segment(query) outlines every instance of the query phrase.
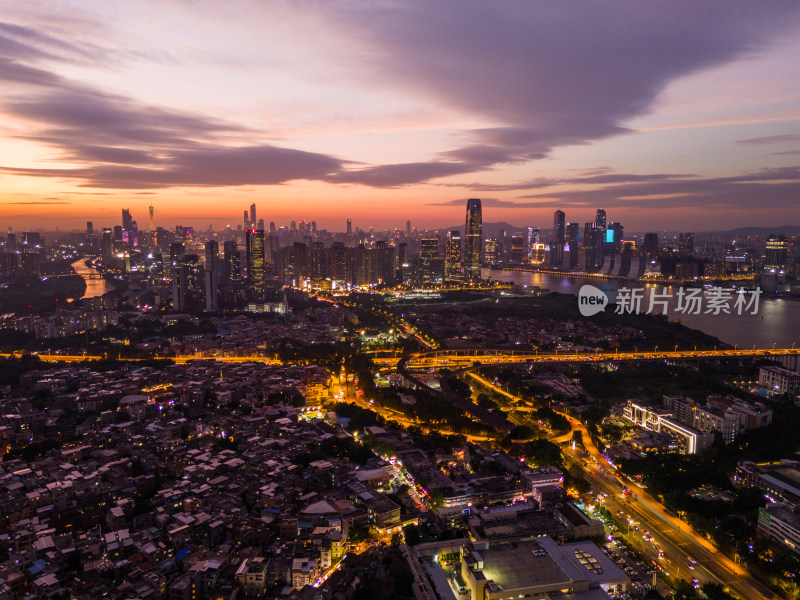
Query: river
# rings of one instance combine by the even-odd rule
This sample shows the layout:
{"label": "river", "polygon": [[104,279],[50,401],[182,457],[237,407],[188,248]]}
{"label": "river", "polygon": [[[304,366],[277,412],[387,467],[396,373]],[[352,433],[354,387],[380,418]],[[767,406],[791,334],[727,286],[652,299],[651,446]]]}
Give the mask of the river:
{"label": "river", "polygon": [[[737,315],[735,310],[731,310],[731,314],[705,314],[685,314],[676,312],[678,286],[667,286],[667,293],[672,295],[666,314],[670,320],[678,320],[688,327],[699,330],[716,337],[725,343],[743,348],[757,347],[764,348],[789,348],[800,345],[800,301],[761,297],[757,313]],[[580,288],[586,284],[591,284],[609,294],[612,302],[616,299],[617,290],[622,287],[633,288],[646,288],[641,311],[647,310],[650,295],[654,290],[660,293],[665,286],[661,284],[644,284],[634,281],[556,275],[544,273],[485,269],[482,274],[486,278],[523,285],[536,286],[554,292],[577,295]],[[708,293],[704,292],[703,312],[708,308]]]}
{"label": "river", "polygon": [[83,278],[87,286],[84,294],[81,299],[90,298],[100,296],[115,289],[103,278],[93,278],[99,273],[94,269],[85,265],[86,258],[83,258],[71,264],[75,272]]}

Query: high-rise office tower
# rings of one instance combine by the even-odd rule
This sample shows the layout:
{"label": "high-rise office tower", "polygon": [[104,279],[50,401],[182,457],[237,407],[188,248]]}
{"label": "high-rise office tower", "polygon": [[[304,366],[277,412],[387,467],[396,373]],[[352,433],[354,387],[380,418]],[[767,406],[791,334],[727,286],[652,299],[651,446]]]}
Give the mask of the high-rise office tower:
{"label": "high-rise office tower", "polygon": [[249,215],[247,210],[243,210],[243,225],[244,229],[248,229],[250,228],[249,221]]}
{"label": "high-rise office tower", "polygon": [[694,252],[694,233],[690,232],[682,232],[679,236],[679,241],[678,246],[679,254],[683,256],[692,256]]}
{"label": "high-rise office tower", "polygon": [[6,250],[13,252],[17,251],[17,246],[16,235],[13,231],[13,229],[9,227],[7,237],[6,246]]}
{"label": "high-rise office tower", "polygon": [[579,261],[579,223],[567,223],[565,229],[565,244],[569,250],[569,261],[564,264],[564,268],[571,270],[577,266]]}
{"label": "high-rise office tower", "polygon": [[122,209],[122,228],[126,230],[129,229],[132,221],[132,217],[129,209]]}
{"label": "high-rise office tower", "polygon": [[138,225],[136,220],[132,220],[130,224],[130,228],[128,230],[128,243],[134,247],[138,247],[139,243],[138,238]]}
{"label": "high-rise office tower", "polygon": [[346,224],[346,231],[347,235],[351,235],[352,233],[352,223],[351,219],[347,219]]}
{"label": "high-rise office tower", "polygon": [[225,241],[223,252],[224,265],[225,281],[229,283],[237,283],[242,281],[240,255],[236,241]]}
{"label": "high-rise office tower", "polygon": [[440,248],[439,250],[440,241],[438,237],[426,237],[421,239],[421,247],[420,258],[422,269],[422,280],[428,282],[440,282],[444,277],[444,262],[440,257]]}
{"label": "high-rise office tower", "polygon": [[536,247],[540,242],[540,229],[536,227],[527,227],[527,240],[528,258],[528,262],[531,263],[536,262],[532,259],[531,255]]}
{"label": "high-rise office tower", "polygon": [[205,245],[205,266],[206,270],[217,270],[219,247],[219,243],[215,240],[208,240]]}
{"label": "high-rise office tower", "polygon": [[250,224],[251,228],[255,228],[257,223],[256,214],[256,204],[254,203],[252,204],[251,204],[249,209],[250,213],[249,215],[250,219]]}
{"label": "high-rise office tower", "polygon": [[566,224],[564,211],[559,210],[554,211],[553,241],[552,239],[550,256],[551,260],[551,266],[560,267],[562,263],[563,255],[563,248],[565,241],[565,230]]}
{"label": "high-rise office tower", "polygon": [[466,209],[466,218],[464,244],[463,260],[465,272],[468,278],[475,279],[480,279],[481,273],[482,227],[482,208],[480,199],[468,199]]}
{"label": "high-rise office tower", "polygon": [[149,206],[149,215],[150,227],[150,231],[153,232],[155,231],[154,218],[154,207],[151,203]]}
{"label": "high-rise office tower", "polygon": [[265,223],[264,219],[259,219],[257,227],[258,230],[263,231],[265,230]]}
{"label": "high-rise office tower", "polygon": [[454,277],[458,277],[462,275],[462,265],[461,261],[462,253],[461,233],[457,230],[448,232],[447,237],[445,257],[445,278],[449,279]]}
{"label": "high-rise office tower", "polygon": [[91,240],[94,236],[93,223],[92,221],[87,221],[86,226],[86,236],[87,240]]}
{"label": "high-rise office tower", "polygon": [[788,262],[788,239],[786,235],[782,234],[769,234],[765,243],[765,259],[764,264],[765,268],[769,268],[784,269]]}
{"label": "high-rise office tower", "polygon": [[438,237],[427,237],[421,239],[421,247],[420,258],[423,260],[433,260],[439,258],[439,245],[440,241]]}
{"label": "high-rise office tower", "polygon": [[132,243],[131,237],[132,217],[130,213],[129,209],[121,209],[122,217],[122,223],[120,231],[120,236],[119,240],[123,241],[127,243]]}
{"label": "high-rise office tower", "polygon": [[172,242],[169,248],[170,260],[170,264],[172,268],[182,265],[185,253],[185,248],[183,242]]}
{"label": "high-rise office tower", "polygon": [[101,244],[101,256],[104,262],[107,263],[111,260],[113,251],[113,239],[112,230],[109,228],[104,228],[102,233]]}
{"label": "high-rise office tower", "polygon": [[398,263],[401,269],[405,265],[409,265],[410,263],[408,252],[408,247],[407,243],[403,242],[398,245]]}
{"label": "high-rise office tower", "polygon": [[276,232],[276,227],[275,222],[270,222],[269,229],[270,233],[273,234]]}
{"label": "high-rise office tower", "polygon": [[622,250],[623,239],[624,235],[624,226],[620,223],[613,222],[608,224],[606,231],[605,242],[605,252],[612,254],[620,254]]}
{"label": "high-rise office tower", "polygon": [[584,230],[582,251],[584,256],[583,269],[587,272],[595,272],[597,265],[597,260],[598,232],[596,222],[587,222],[584,226]]}
{"label": "high-rise office tower", "polygon": [[605,257],[605,248],[607,224],[607,217],[605,209],[597,209],[595,221],[596,230],[595,241],[596,248],[595,249],[596,256],[595,257],[597,267],[601,267]]}
{"label": "high-rise office tower", "polygon": [[264,248],[264,232],[251,229],[245,231],[246,239],[247,280],[251,290],[258,291],[263,290],[265,279]]}
{"label": "high-rise office tower", "polygon": [[512,235],[511,240],[510,258],[511,262],[518,265],[523,263],[527,257],[527,253],[525,251],[525,235],[521,232],[517,232]]}
{"label": "high-rise office tower", "polygon": [[412,231],[411,225],[411,221],[409,220],[407,220],[406,225],[406,235],[409,236],[411,235],[411,229]]}
{"label": "high-rise office tower", "polygon": [[642,251],[648,258],[653,259],[657,257],[659,253],[659,242],[658,233],[645,233],[642,245]]}

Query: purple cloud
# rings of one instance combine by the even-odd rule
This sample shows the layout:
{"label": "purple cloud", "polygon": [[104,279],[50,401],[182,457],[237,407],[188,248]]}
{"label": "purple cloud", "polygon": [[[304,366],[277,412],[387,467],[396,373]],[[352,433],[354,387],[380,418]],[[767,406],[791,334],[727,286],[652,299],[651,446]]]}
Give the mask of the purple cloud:
{"label": "purple cloud", "polygon": [[790,142],[788,143],[796,142],[800,142],[800,133],[794,133],[790,134],[785,134],[761,137],[739,140],[735,143],[742,145],[769,145]]}
{"label": "purple cloud", "polygon": [[[248,146],[231,146],[230,136],[257,138],[259,134],[232,123],[184,112],[164,109],[67,80],[40,66],[56,60],[102,64],[116,61],[121,52],[67,40],[21,25],[0,23],[0,81],[27,92],[4,100],[6,113],[31,122],[33,132],[25,137],[61,149],[62,157],[84,165],[73,169],[2,169],[6,172],[80,180],[84,186],[135,189],[186,186],[276,184],[302,179],[380,187],[397,187],[542,159],[558,146],[582,144],[625,133],[624,122],[649,111],[662,89],[677,78],[751,54],[798,25],[800,4],[778,1],[767,11],[750,2],[730,1],[724,11],[705,3],[685,3],[666,6],[637,2],[567,4],[510,0],[501,4],[479,0],[410,0],[361,4],[344,2],[312,4],[343,34],[363,46],[365,59],[355,67],[362,78],[436,100],[440,105],[492,125],[462,131],[463,146],[452,150],[424,149],[434,159],[398,164],[357,165],[335,156],[253,142]],[[546,190],[554,183],[605,186],[594,192],[611,198],[624,190],[701,188],[699,179],[691,175],[630,175],[601,172],[572,180],[534,179],[517,183],[470,185],[476,191]],[[578,202],[586,190],[577,190],[564,200]],[[752,181],[752,185],[778,187],[779,182]],[[757,138],[739,143],[774,143]],[[722,187],[735,184],[715,179]]]}

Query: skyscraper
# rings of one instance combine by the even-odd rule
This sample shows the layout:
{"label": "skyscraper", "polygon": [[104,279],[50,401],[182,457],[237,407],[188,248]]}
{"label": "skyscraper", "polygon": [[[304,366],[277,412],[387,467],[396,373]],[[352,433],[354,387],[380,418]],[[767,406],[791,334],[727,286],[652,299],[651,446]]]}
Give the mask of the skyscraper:
{"label": "skyscraper", "polygon": [[101,256],[103,260],[106,264],[112,259],[113,247],[113,239],[112,230],[109,228],[104,228],[102,233],[101,244]]}
{"label": "skyscraper", "polygon": [[256,216],[256,204],[254,203],[250,205],[250,226],[251,228],[255,228],[257,223]]}
{"label": "skyscraper", "polygon": [[659,251],[659,242],[658,233],[650,233],[646,233],[643,240],[642,248],[642,252],[651,259],[657,258]]}
{"label": "skyscraper", "polygon": [[606,211],[603,209],[597,209],[596,213],[595,224],[596,227],[595,242],[596,247],[595,252],[596,267],[601,267],[604,261],[605,255],[605,248],[607,224],[607,220]]}
{"label": "skyscraper", "polygon": [[427,237],[421,239],[421,247],[420,258],[422,266],[422,280],[428,282],[440,282],[444,277],[444,262],[440,259],[439,249],[440,241],[438,237]]}
{"label": "skyscraper", "polygon": [[346,231],[347,235],[351,235],[352,233],[352,223],[351,219],[347,219],[346,224]]}
{"label": "skyscraper", "polygon": [[448,232],[447,237],[445,261],[445,278],[449,279],[455,276],[460,276],[462,272],[462,267],[461,260],[462,252],[461,233],[457,230]]}
{"label": "skyscraper", "polygon": [[475,279],[479,279],[481,275],[482,219],[482,208],[480,199],[468,199],[466,209],[465,240],[464,245],[463,260],[465,272],[468,278]]}
{"label": "skyscraper", "polygon": [[557,268],[561,266],[563,257],[563,248],[565,240],[565,228],[566,224],[564,211],[556,210],[554,214],[553,239],[551,245],[551,250],[550,255],[551,261],[551,265]]}
{"label": "skyscraper", "polygon": [[521,232],[516,232],[511,236],[510,257],[511,262],[518,265],[523,263],[527,257],[527,254],[525,250],[525,235]]}
{"label": "skyscraper", "polygon": [[694,233],[690,232],[683,232],[679,234],[679,239],[678,246],[679,254],[683,256],[692,256],[694,252]]}
{"label": "skyscraper", "polygon": [[583,244],[582,249],[584,259],[583,264],[583,269],[588,273],[594,272],[597,266],[597,260],[598,232],[596,222],[586,222],[584,226]]}
{"label": "skyscraper", "polygon": [[255,291],[260,291],[264,288],[265,278],[264,251],[264,232],[251,229],[247,229],[246,235],[247,275],[248,282],[251,289]]}
{"label": "skyscraper", "polygon": [[579,223],[567,223],[565,229],[565,244],[569,249],[569,262],[565,261],[564,268],[571,270],[577,266],[579,261]]}
{"label": "skyscraper", "polygon": [[149,215],[150,227],[150,231],[153,232],[155,231],[154,218],[154,207],[151,203],[151,205],[149,205]]}
{"label": "skyscraper", "polygon": [[224,241],[224,263],[225,281],[229,283],[236,283],[241,281],[241,270],[240,257],[236,241]]}
{"label": "skyscraper", "polygon": [[122,213],[121,240],[133,244],[132,235],[132,226],[133,222],[131,214],[129,209],[122,209]]}
{"label": "skyscraper", "polygon": [[621,223],[613,222],[608,224],[606,231],[605,242],[605,252],[612,254],[617,254],[621,253],[624,233],[624,228]]}
{"label": "skyscraper", "polygon": [[219,249],[219,243],[215,240],[208,240],[205,245],[205,270],[217,270],[217,266]]}
{"label": "skyscraper", "polygon": [[766,240],[765,247],[765,259],[764,264],[765,268],[785,269],[788,261],[788,239],[786,235],[782,234],[769,234]]}

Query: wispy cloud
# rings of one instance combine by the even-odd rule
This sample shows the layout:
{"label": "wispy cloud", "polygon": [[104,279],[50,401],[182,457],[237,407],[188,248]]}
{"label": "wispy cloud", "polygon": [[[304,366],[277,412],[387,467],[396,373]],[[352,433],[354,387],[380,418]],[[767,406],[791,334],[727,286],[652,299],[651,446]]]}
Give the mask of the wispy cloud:
{"label": "wispy cloud", "polygon": [[735,143],[742,145],[746,145],[753,146],[800,142],[800,133],[793,133],[789,134],[785,134],[752,138],[739,140]]}
{"label": "wispy cloud", "polygon": [[1,204],[12,205],[61,205],[72,204],[72,202],[66,201],[8,201]]}

